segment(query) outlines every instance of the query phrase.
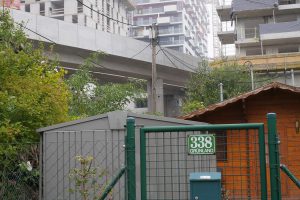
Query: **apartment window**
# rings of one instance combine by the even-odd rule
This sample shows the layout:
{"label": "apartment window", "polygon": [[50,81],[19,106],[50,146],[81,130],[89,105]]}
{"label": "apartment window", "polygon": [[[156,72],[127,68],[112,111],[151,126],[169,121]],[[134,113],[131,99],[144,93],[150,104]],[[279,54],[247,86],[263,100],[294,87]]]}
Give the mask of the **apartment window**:
{"label": "apartment window", "polygon": [[72,23],[78,23],[78,15],[72,15]]}
{"label": "apartment window", "polygon": [[107,7],[106,11],[107,15],[110,15],[110,6],[107,2]]}
{"label": "apartment window", "polygon": [[97,16],[97,22],[100,23],[100,16],[99,11],[98,9]]}
{"label": "apartment window", "polygon": [[299,47],[295,45],[296,46],[292,46],[280,47],[278,49],[278,53],[288,53],[299,52]]}
{"label": "apartment window", "polygon": [[96,9],[98,6],[98,0],[96,0],[95,3]]}
{"label": "apartment window", "polygon": [[46,3],[42,2],[40,4],[40,15],[44,16],[45,14],[45,4]]}
{"label": "apartment window", "polygon": [[25,4],[25,12],[30,12],[30,4]]}
{"label": "apartment window", "polygon": [[[252,48],[250,49],[246,49],[246,56],[259,55],[261,55],[262,53],[260,48]],[[266,53],[265,48],[263,51],[263,54],[267,54]]]}

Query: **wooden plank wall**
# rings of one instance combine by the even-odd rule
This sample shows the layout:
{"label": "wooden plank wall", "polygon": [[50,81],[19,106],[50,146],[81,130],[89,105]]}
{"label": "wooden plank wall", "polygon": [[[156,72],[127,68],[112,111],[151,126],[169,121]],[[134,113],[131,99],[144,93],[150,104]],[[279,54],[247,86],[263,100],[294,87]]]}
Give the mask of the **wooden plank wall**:
{"label": "wooden plank wall", "polygon": [[[277,89],[270,89],[270,90],[262,92],[258,94],[239,101],[230,105],[227,105],[214,111],[203,113],[205,114],[195,117],[193,120],[216,124],[225,123],[249,123],[262,122],[266,124],[267,122],[266,114],[272,112],[277,113],[277,127],[281,142],[280,148],[281,158],[281,163],[285,164],[300,179],[300,133],[296,133],[295,125],[295,121],[300,119],[300,95],[287,90]],[[241,159],[230,155],[232,151],[236,151],[240,148],[244,149],[245,147],[241,147],[241,144],[245,145],[246,133],[239,133],[242,135],[237,144],[230,135],[231,133],[228,136],[228,146],[227,144],[228,152],[228,159],[227,163],[235,163],[238,165],[244,165],[247,160],[238,161]],[[282,180],[282,189],[283,199],[300,199],[300,190],[289,180],[285,174],[281,174]],[[230,185],[233,178],[227,177],[224,179],[227,190],[240,189],[239,186]],[[218,166],[222,168],[223,166],[223,173],[231,174],[230,168],[226,169],[226,163],[218,162]],[[250,180],[251,192],[256,190],[252,189],[257,181],[252,175]],[[254,147],[253,142],[250,138],[249,144],[250,152],[252,152]],[[251,174],[257,174],[258,172],[251,168]],[[254,155],[250,153],[249,154],[251,161]],[[267,133],[267,129],[265,125],[265,133]]]}

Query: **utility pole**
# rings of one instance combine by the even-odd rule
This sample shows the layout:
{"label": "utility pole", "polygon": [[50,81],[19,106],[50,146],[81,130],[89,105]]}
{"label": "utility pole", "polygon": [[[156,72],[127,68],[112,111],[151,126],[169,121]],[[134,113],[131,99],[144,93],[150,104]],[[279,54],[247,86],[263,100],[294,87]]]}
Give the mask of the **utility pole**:
{"label": "utility pole", "polygon": [[224,98],[223,97],[223,83],[221,83],[219,84],[220,88],[220,102],[223,102]]}
{"label": "utility pole", "polygon": [[158,28],[156,24],[154,22],[150,28],[151,29],[150,36],[152,47],[152,78],[151,82],[152,86],[151,91],[151,101],[152,99],[151,111],[152,113],[156,113],[157,111],[157,104],[156,100],[157,96],[157,92],[156,88],[157,82],[157,76],[156,59],[156,47],[158,43]]}
{"label": "utility pole", "polygon": [[253,91],[255,89],[254,80],[254,71],[252,62],[248,60],[248,62],[247,60],[244,64],[245,67],[246,63],[249,70],[250,70],[251,82],[251,87]]}

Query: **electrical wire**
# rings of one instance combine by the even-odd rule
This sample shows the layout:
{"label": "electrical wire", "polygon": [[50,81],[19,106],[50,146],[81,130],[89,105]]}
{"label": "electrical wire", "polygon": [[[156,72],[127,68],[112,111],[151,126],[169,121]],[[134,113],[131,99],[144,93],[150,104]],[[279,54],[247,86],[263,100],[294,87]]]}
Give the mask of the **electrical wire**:
{"label": "electrical wire", "polygon": [[195,68],[196,68],[197,70],[198,66],[195,66],[191,64],[186,62],[173,54],[170,52],[165,48],[164,51],[165,49],[165,53],[166,52],[176,60],[187,67],[188,68],[194,71],[196,71]]}
{"label": "electrical wire", "polygon": [[169,57],[164,51],[160,45],[158,43],[158,45],[160,49],[168,60],[170,61],[175,68],[179,69],[179,68]]}
{"label": "electrical wire", "polygon": [[89,9],[94,12],[96,12],[96,13],[101,15],[102,16],[106,17],[106,18],[116,22],[119,23],[130,26],[135,27],[141,27],[143,26],[139,26],[125,22],[119,20],[109,16],[96,10],[85,4],[81,1],[80,0],[76,0],[76,1],[85,7]]}
{"label": "electrical wire", "polygon": [[131,57],[129,58],[131,59],[135,57],[141,53],[151,45],[150,42],[149,44],[137,53],[135,54]]}

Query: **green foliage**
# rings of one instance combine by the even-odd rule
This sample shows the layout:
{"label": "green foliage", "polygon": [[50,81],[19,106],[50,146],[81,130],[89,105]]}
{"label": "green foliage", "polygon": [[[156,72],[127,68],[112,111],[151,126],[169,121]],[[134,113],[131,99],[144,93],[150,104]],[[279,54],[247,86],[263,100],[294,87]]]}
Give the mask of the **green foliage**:
{"label": "green foliage", "polygon": [[196,110],[201,109],[205,107],[203,103],[204,102],[202,102],[195,100],[191,100],[193,101],[189,101],[185,102],[182,108],[183,115],[184,114],[186,114],[192,112]]}
{"label": "green foliage", "polygon": [[110,83],[100,85],[96,79],[90,72],[93,67],[93,61],[103,54],[97,54],[93,54],[91,58],[87,59],[80,69],[70,76],[67,82],[71,90],[72,96],[70,104],[70,115],[74,117],[85,117],[108,112],[116,110],[123,110],[126,104],[127,104],[136,97],[142,94],[144,82],[135,81],[131,81],[127,83],[122,84]]}
{"label": "green foliage", "polygon": [[1,143],[0,148],[0,183],[1,199],[5,200],[18,199],[29,199],[36,200],[38,199],[39,185],[39,175],[40,177],[38,166],[39,166],[38,161],[39,152],[38,151],[38,145],[28,144],[5,144]]}
{"label": "green foliage", "polygon": [[31,42],[27,40],[21,27],[16,26],[10,17],[8,12],[4,13],[0,13],[1,17],[0,24],[0,86],[0,131],[1,139],[8,142],[35,141],[38,137],[35,130],[40,127],[65,121],[68,119],[68,106],[69,94],[67,85],[63,82],[64,70],[56,71],[57,63],[50,61],[43,54],[43,46],[34,48]]}
{"label": "green foliage", "polygon": [[[187,97],[184,104],[184,108],[188,108],[187,110],[198,106],[199,103],[200,108],[202,107],[201,102],[203,102],[203,105],[206,106],[216,103],[220,101],[220,89],[219,84],[222,83],[223,85],[223,92],[224,100],[228,99],[235,96],[251,90],[251,86],[250,71],[246,68],[242,66],[235,64],[226,65],[218,67],[212,68],[209,67],[207,62],[202,62],[197,71],[191,78],[187,85]],[[258,81],[258,77],[255,76],[255,80]]]}
{"label": "green foliage", "polygon": [[80,167],[71,169],[69,176],[71,181],[74,181],[74,188],[69,189],[70,193],[73,193],[78,192],[80,195],[82,200],[94,199],[98,199],[102,194],[105,189],[106,185],[101,183],[105,177],[105,172],[100,170],[99,167],[93,167],[92,164],[94,160],[95,159],[91,156],[76,156],[75,158],[78,163],[79,161],[79,166]]}

